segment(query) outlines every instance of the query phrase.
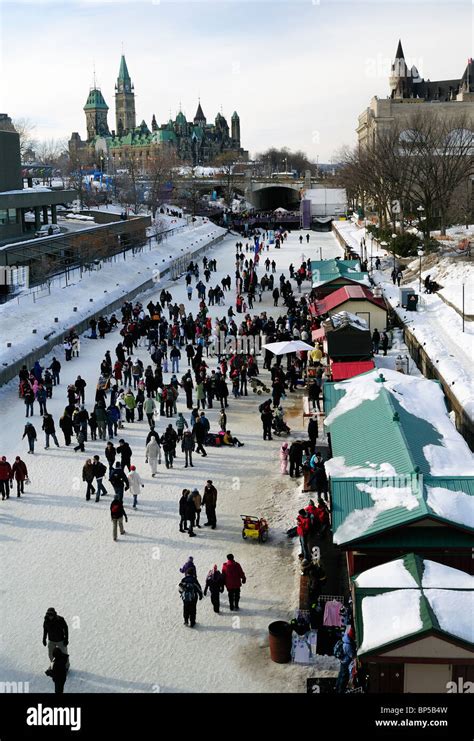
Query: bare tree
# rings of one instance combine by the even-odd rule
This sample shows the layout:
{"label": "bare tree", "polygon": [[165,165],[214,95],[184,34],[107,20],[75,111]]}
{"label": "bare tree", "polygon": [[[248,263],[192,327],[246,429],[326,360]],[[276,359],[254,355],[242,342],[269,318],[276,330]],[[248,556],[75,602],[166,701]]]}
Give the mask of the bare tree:
{"label": "bare tree", "polygon": [[43,140],[38,143],[36,147],[36,159],[38,163],[48,165],[55,167],[68,149],[67,141],[64,139],[55,139],[54,138],[47,140]]}
{"label": "bare tree", "polygon": [[224,152],[215,159],[216,166],[220,168],[221,173],[218,177],[222,180],[222,186],[224,194],[224,200],[229,208],[232,208],[232,203],[234,195],[236,170],[235,154],[230,152]]}
{"label": "bare tree", "polygon": [[139,212],[142,204],[139,182],[139,178],[141,171],[141,167],[136,153],[132,151],[125,156],[122,162],[122,167],[124,172],[116,177],[118,201],[127,209],[131,209],[136,216]]}
{"label": "bare tree", "polygon": [[166,148],[159,148],[146,161],[145,173],[149,180],[149,185],[148,196],[146,200],[147,204],[151,210],[154,219],[159,206],[163,203],[166,184],[172,181],[174,168],[178,167],[178,160],[174,149]]}
{"label": "bare tree", "polygon": [[29,118],[24,117],[20,118],[14,119],[12,122],[20,138],[20,155],[23,162],[25,155],[29,152],[34,151],[38,143],[34,135],[36,126]]}

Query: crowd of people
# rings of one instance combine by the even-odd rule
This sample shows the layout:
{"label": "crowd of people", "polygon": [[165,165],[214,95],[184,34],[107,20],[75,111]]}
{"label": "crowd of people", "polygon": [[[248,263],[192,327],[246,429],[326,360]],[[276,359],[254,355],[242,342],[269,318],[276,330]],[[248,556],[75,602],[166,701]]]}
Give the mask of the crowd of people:
{"label": "crowd of people", "polygon": [[[31,419],[39,411],[46,452],[52,444],[83,453],[82,472],[86,500],[98,503],[110,495],[109,513],[114,541],[126,533],[127,516],[124,495],[129,492],[132,509],[138,509],[141,492],[147,484],[143,472],[138,472],[128,432],[140,424],[145,438],[145,460],[153,480],[180,465],[185,468],[195,467],[198,454],[205,459],[210,448],[242,447],[245,443],[232,433],[228,421],[230,405],[249,394],[248,385],[255,391],[267,388],[259,376],[269,377],[269,396],[252,411],[261,418],[263,441],[291,433],[282,404],[301,384],[306,384],[313,415],[309,422],[306,439],[294,439],[281,445],[279,455],[281,473],[295,480],[304,475],[304,489],[316,495],[298,515],[296,529],[301,547],[302,569],[310,568],[310,537],[323,537],[329,529],[328,484],[322,452],[318,448],[318,417],[323,384],[328,377],[321,347],[317,343],[313,350],[277,356],[265,349],[262,366],[256,352],[225,351],[226,340],[249,337],[268,343],[295,339],[308,342],[322,321],[309,312],[311,296],[301,294],[302,283],[311,281],[311,261],[302,254],[300,264],[278,275],[276,259],[263,258],[270,236],[256,229],[235,245],[235,275],[216,280],[217,260],[203,257],[201,263],[191,260],[184,275],[188,300],[197,295],[197,311],[191,312],[165,288],[144,306],[140,301],[125,302],[118,313],[89,320],[89,339],[109,344],[115,334],[114,349],[106,349],[97,371],[97,383],[92,389],[80,375],[66,387],[61,382],[62,362],[55,356],[46,368],[37,360],[30,370],[25,364],[19,374],[19,394],[25,405],[27,453],[34,455],[39,433]],[[183,603],[183,621],[192,628],[196,622],[196,603],[209,592],[214,612],[220,611],[220,593],[228,589],[230,611],[239,610],[240,590],[246,575],[230,553],[220,572],[216,564],[208,573],[202,590],[193,563],[184,565],[179,590]],[[216,530],[218,490],[209,478],[200,493],[198,487],[182,489],[176,501],[180,533],[194,538],[204,528]],[[12,466],[4,457],[0,464],[0,485],[4,501],[16,480],[18,497],[29,480],[26,464],[17,456]],[[65,663],[55,649],[66,655],[67,639],[51,640],[51,671],[58,693],[65,684]],[[73,328],[64,341],[64,361],[77,361],[80,356],[80,338]],[[63,393],[65,406],[57,421],[47,408],[49,398]],[[253,310],[256,295],[260,302],[265,291],[270,292],[277,312]],[[208,307],[224,307],[233,285],[236,299],[212,319]],[[275,235],[276,247],[281,247],[289,235],[284,230]],[[384,339],[373,337],[374,352],[384,349]],[[206,521],[201,525],[200,515],[204,509]]]}

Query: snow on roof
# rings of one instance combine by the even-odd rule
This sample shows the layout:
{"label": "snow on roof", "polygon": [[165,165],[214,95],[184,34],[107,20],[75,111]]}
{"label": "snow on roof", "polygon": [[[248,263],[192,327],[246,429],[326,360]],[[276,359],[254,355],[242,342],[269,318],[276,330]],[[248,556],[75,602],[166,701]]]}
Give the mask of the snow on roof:
{"label": "snow on roof", "polygon": [[330,294],[320,301],[316,302],[317,309],[319,314],[324,314],[336,307],[341,305],[348,301],[355,300],[364,300],[376,305],[385,310],[386,310],[385,304],[382,298],[375,297],[371,290],[366,286],[359,283],[356,285],[354,284],[343,286]]}
{"label": "snow on roof", "polygon": [[[378,369],[336,384],[335,389],[342,389],[346,392],[333,408],[325,420],[325,425],[329,425],[337,418],[368,400],[375,400],[384,388],[394,396],[406,412],[432,425],[442,439],[439,445],[430,444],[423,447],[423,453],[430,467],[430,476],[448,476],[472,475],[473,469],[472,454],[466,442],[454,426],[448,414],[442,389],[439,384],[420,376],[409,376],[390,369],[383,369],[384,383],[378,380],[381,374]],[[347,476],[343,472],[337,475]]]}
{"label": "snow on roof", "polygon": [[424,568],[422,580],[422,586],[426,589],[430,588],[447,589],[474,589],[474,576],[468,574],[462,571],[431,560],[426,559],[424,562]]}
{"label": "snow on roof", "polygon": [[368,330],[368,325],[366,320],[350,312],[344,311],[333,314],[327,321],[328,327],[330,322],[334,328],[337,328],[349,325],[362,330]]}
{"label": "snow on roof", "polygon": [[393,477],[398,475],[393,465],[387,462],[379,465],[368,462],[367,467],[354,465],[346,465],[344,456],[336,456],[325,462],[326,472],[334,478],[375,477]]}
{"label": "snow on roof", "polygon": [[410,486],[401,487],[387,486],[379,487],[359,482],[356,487],[361,491],[366,492],[371,498],[374,504],[371,508],[354,509],[334,533],[333,540],[336,544],[350,541],[360,537],[372,526],[380,513],[399,507],[412,511],[420,506],[420,502],[414,493]]}
{"label": "snow on roof", "polygon": [[473,619],[474,611],[474,593],[472,590],[466,591],[455,591],[452,589],[425,589],[424,594],[428,601],[438,621],[440,628],[448,633],[461,639],[469,642],[474,643],[474,623]]}
{"label": "snow on roof", "polygon": [[373,596],[365,596],[361,603],[363,626],[363,641],[359,649],[360,653],[369,651],[383,645],[420,631],[423,627],[420,611],[421,590],[402,589]]}
{"label": "snow on roof", "polygon": [[363,588],[379,588],[382,586],[388,588],[418,588],[418,585],[412,574],[406,568],[403,559],[399,559],[388,563],[385,563],[367,570],[359,575],[356,580],[357,586]]}
{"label": "snow on roof", "polygon": [[431,487],[427,486],[427,493],[428,491],[427,502],[428,506],[437,514],[441,517],[474,528],[474,503],[473,498],[461,491],[454,491],[441,487]]}

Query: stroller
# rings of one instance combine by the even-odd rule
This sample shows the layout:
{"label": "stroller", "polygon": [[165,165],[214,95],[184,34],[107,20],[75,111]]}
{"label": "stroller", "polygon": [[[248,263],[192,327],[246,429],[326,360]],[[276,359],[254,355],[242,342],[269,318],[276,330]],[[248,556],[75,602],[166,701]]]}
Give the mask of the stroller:
{"label": "stroller", "polygon": [[283,412],[280,407],[276,412],[272,421],[272,428],[275,434],[279,436],[283,434],[286,435],[290,434],[291,430],[284,420]]}

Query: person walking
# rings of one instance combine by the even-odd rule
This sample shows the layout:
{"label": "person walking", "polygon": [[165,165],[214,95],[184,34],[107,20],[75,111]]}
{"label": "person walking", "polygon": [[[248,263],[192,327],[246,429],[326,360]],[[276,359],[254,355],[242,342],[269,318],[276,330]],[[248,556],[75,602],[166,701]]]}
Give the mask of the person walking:
{"label": "person walking", "polygon": [[60,418],[59,425],[63,433],[65,444],[66,446],[70,446],[72,438],[73,430],[73,422],[71,416],[65,412]]}
{"label": "person walking", "polygon": [[122,439],[119,440],[119,445],[116,450],[117,454],[121,456],[121,466],[124,471],[126,467],[130,472],[131,468],[131,463],[132,451],[130,445]]}
{"label": "person walking", "polygon": [[146,415],[150,429],[154,429],[155,425],[154,419],[154,415],[156,408],[156,403],[152,396],[148,396],[145,400],[143,405],[143,409]]}
{"label": "person walking", "polygon": [[51,436],[56,446],[56,447],[60,447],[57,438],[55,428],[54,420],[51,414],[47,413],[43,416],[42,430],[45,432],[45,450],[49,449],[49,440]]}
{"label": "person walking", "polygon": [[116,498],[117,496],[123,502],[123,498],[124,490],[129,490],[129,481],[127,476],[122,468],[121,463],[117,461],[110,475],[109,480],[114,490]]}
{"label": "person walking", "polygon": [[188,430],[188,424],[184,417],[182,412],[179,412],[175,425],[176,427],[178,437],[178,441],[182,440],[185,430]]}
{"label": "person walking", "polygon": [[203,444],[205,440],[206,436],[206,429],[205,425],[200,417],[196,421],[193,427],[193,434],[197,444],[196,447],[196,453],[201,453],[202,457],[207,457],[207,453],[205,449]]}
{"label": "person walking", "polygon": [[246,576],[240,564],[235,561],[233,553],[226,556],[227,560],[222,567],[222,573],[225,587],[227,588],[229,601],[230,611],[239,610],[240,593],[241,585],[246,584]]}
{"label": "person walking", "polygon": [[109,466],[109,477],[112,473],[116,457],[116,448],[110,440],[105,447],[105,456]]}
{"label": "person walking", "polygon": [[272,428],[273,414],[271,408],[271,401],[263,406],[261,413],[261,419],[263,427],[263,440],[272,440]]}
{"label": "person walking", "polygon": [[9,495],[12,484],[12,468],[10,464],[7,460],[6,456],[2,456],[0,463],[0,491],[2,495],[2,500],[9,499]]}
{"label": "person walking", "polygon": [[140,492],[140,488],[144,488],[144,485],[139,474],[134,465],[132,465],[128,478],[130,491],[133,497],[133,504],[132,506],[135,510],[137,507],[137,499]]}
{"label": "person walking", "polygon": [[185,576],[178,585],[179,592],[183,603],[183,614],[184,624],[192,628],[196,623],[197,601],[202,600],[203,596],[202,590],[193,569],[188,569]]}
{"label": "person walking", "polygon": [[103,478],[107,472],[107,468],[100,460],[99,455],[94,455],[92,464],[94,475],[97,485],[96,498],[96,502],[100,501],[100,497],[101,493],[104,496],[108,494],[103,484]]}
{"label": "person walking", "polygon": [[20,456],[16,456],[15,461],[12,467],[12,477],[16,479],[17,485],[17,497],[20,497],[24,492],[24,486],[25,482],[28,478],[28,471],[26,465]]}
{"label": "person walking", "polygon": [[216,523],[217,489],[213,484],[212,480],[207,480],[202,500],[202,504],[205,508],[207,520],[204,524],[205,526],[209,526],[213,529],[216,529]]}
{"label": "person walking", "polygon": [[128,524],[128,518],[124,509],[122,500],[118,494],[116,494],[113,501],[112,500],[110,510],[111,514],[111,518],[113,526],[113,540],[117,542],[117,525],[119,528],[121,536],[122,535],[126,534],[123,524],[124,519]]}
{"label": "person walking", "polygon": [[86,438],[85,437],[83,430],[79,428],[76,434],[77,444],[78,442],[77,446],[74,447],[74,451],[76,452],[80,450],[81,452],[85,452],[85,450],[84,443]]}
{"label": "person walking", "polygon": [[27,422],[25,426],[23,435],[22,440],[26,435],[28,442],[29,447],[28,454],[34,454],[34,450],[35,442],[37,438],[37,434],[35,429],[31,422]]}
{"label": "person walking", "polygon": [[373,353],[376,354],[380,353],[379,352],[380,338],[380,333],[379,333],[377,328],[375,328],[372,334]]}
{"label": "person walking", "polygon": [[89,501],[91,497],[91,494],[95,494],[95,489],[93,485],[95,474],[93,464],[91,459],[87,459],[83,467],[82,474],[82,480],[87,483],[86,494],[86,500]]}
{"label": "person walking", "polygon": [[[46,612],[43,625],[43,645],[48,648],[48,656],[51,663],[54,657],[54,649],[59,649],[63,654],[67,655],[67,648],[69,641],[68,630],[68,626],[64,618],[58,615],[55,608],[50,607]],[[69,669],[69,656],[65,666]]]}
{"label": "person walking", "polygon": [[195,442],[193,437],[190,431],[187,429],[184,433],[181,445],[181,449],[185,454],[185,467],[189,466],[193,467],[192,457],[192,453],[195,448]]}
{"label": "person walking", "polygon": [[25,389],[24,395],[24,401],[26,412],[25,417],[34,416],[34,409],[35,395],[32,388],[30,386]]}
{"label": "person walking", "polygon": [[224,578],[222,574],[218,569],[217,565],[214,565],[207,575],[204,592],[204,596],[206,596],[209,590],[212,605],[215,613],[220,613],[220,594],[224,592]]}
{"label": "person walking", "polygon": [[381,346],[383,351],[383,355],[387,357],[387,352],[389,344],[389,338],[387,332],[382,332],[381,337]]}
{"label": "person walking", "polygon": [[58,647],[53,650],[53,657],[51,667],[45,671],[46,675],[51,677],[54,683],[55,690],[55,694],[63,694],[65,682],[67,677],[69,657],[68,654],[63,653]]}
{"label": "person walking", "polygon": [[155,477],[157,473],[157,464],[160,463],[161,465],[161,447],[157,439],[153,435],[150,440],[146,446],[146,461],[150,466],[152,477]]}
{"label": "person walking", "polygon": [[181,353],[178,347],[176,345],[171,349],[170,353],[170,357],[172,364],[172,373],[178,373],[179,371],[179,361],[181,357]]}

